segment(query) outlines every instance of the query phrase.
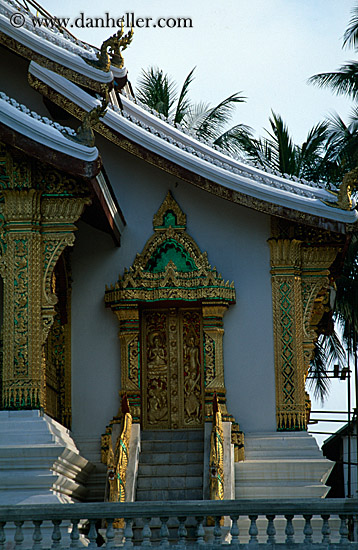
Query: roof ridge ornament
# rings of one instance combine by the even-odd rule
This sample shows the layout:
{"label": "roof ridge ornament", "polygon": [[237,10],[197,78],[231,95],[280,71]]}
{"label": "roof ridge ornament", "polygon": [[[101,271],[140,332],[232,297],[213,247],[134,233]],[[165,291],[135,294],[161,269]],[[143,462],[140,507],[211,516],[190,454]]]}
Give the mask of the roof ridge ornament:
{"label": "roof ridge ornament", "polygon": [[68,138],[78,143],[92,148],[95,144],[95,136],[93,130],[93,126],[97,124],[101,118],[105,115],[108,105],[109,99],[107,89],[105,95],[102,99],[101,104],[86,113],[81,124],[77,129],[75,136],[68,134],[64,134]]}
{"label": "roof ridge ornament", "polygon": [[121,52],[127,48],[133,39],[133,28],[126,34],[124,34],[123,25],[123,21],[120,29],[113,35],[108,38],[103,42],[97,55],[97,60],[93,61],[83,56],[81,56],[86,63],[96,68],[105,72],[109,72],[112,63],[114,67],[122,69],[124,66],[124,59]]}
{"label": "roof ridge ornament", "polygon": [[336,202],[327,201],[321,200],[324,204],[331,207],[349,211],[352,210],[353,203],[351,198],[353,191],[358,185],[358,166],[349,172],[344,175],[342,182],[337,193],[336,191],[327,190],[327,191],[338,198]]}

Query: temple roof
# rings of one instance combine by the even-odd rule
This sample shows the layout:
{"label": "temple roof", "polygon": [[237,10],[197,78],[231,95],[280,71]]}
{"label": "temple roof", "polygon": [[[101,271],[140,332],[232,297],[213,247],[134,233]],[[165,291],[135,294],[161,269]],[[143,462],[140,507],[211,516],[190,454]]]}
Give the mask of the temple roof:
{"label": "temple roof", "polygon": [[[65,30],[55,26],[51,28],[34,25],[32,18],[35,14],[31,14],[30,10],[13,0],[0,0],[0,42],[27,59],[34,60],[63,74],[69,79],[73,79],[80,84],[86,84],[92,88],[100,90],[100,86],[95,84],[111,83],[113,79],[113,72],[102,70],[92,65],[97,61],[98,49],[77,39]],[[23,17],[21,26],[15,26],[11,22],[11,17]]]}
{"label": "temple roof", "polygon": [[9,97],[4,93],[0,91],[0,134],[1,140],[27,153],[42,160],[46,158],[47,162],[59,168],[82,177],[91,178],[98,174],[100,169],[99,153],[97,147],[89,147],[75,141],[76,132],[36,113],[14,99]]}
{"label": "temple roof", "polygon": [[[108,130],[112,131],[111,140],[123,147],[123,138],[138,146],[137,154],[164,169],[219,196],[258,210],[291,218],[303,222],[312,217],[334,223],[337,231],[343,231],[343,226],[339,228],[339,224],[351,224],[357,222],[358,214],[353,203],[351,211],[334,207],[336,198],[322,186],[311,182],[271,174],[233,158],[184,132],[182,128],[169,124],[167,120],[148,111],[134,101],[121,95],[122,109],[110,102],[106,113],[95,129],[99,132],[108,137]],[[100,101],[63,77],[32,62],[28,71],[35,81],[40,82],[48,88],[41,87],[44,94],[56,91],[57,99],[64,98],[82,111],[87,112],[98,106]],[[168,168],[168,164],[175,166],[177,170]],[[149,157],[144,154],[143,150],[153,155]],[[76,108],[72,112],[76,114]]]}
{"label": "temple roof", "polygon": [[[94,91],[103,92],[103,84],[110,84],[108,89],[110,101],[106,113],[93,122],[93,128],[114,143],[166,171],[215,195],[262,212],[275,215],[344,233],[358,218],[354,200],[351,209],[343,209],[335,196],[318,184],[288,176],[273,174],[233,157],[188,133],[183,127],[174,124],[122,93],[118,102],[118,97],[112,88],[113,76],[120,77],[126,74],[126,69],[102,70],[98,68],[99,50],[77,39],[63,29],[38,27],[34,26],[29,12],[23,9],[13,0],[0,0],[0,43],[26,58],[32,60],[29,67],[29,80],[31,85],[49,99],[81,120],[85,114],[100,106],[101,101],[94,96]],[[61,152],[72,149],[72,156],[84,160],[96,155],[95,149],[72,143],[64,130],[50,120],[33,117],[23,106],[15,107],[9,98],[1,98],[5,110],[0,121],[9,125],[21,133]],[[11,26],[10,17],[15,12],[24,13],[25,25],[19,28]],[[82,87],[93,89],[91,94]]]}

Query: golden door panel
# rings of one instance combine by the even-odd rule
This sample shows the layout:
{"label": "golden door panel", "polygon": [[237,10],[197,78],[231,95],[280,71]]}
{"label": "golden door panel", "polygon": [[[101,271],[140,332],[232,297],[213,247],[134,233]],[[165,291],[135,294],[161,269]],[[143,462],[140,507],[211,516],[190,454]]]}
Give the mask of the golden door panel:
{"label": "golden door panel", "polygon": [[201,313],[196,310],[171,308],[160,310],[144,310],[142,316],[142,361],[143,383],[142,387],[143,407],[143,427],[149,429],[177,429],[201,427],[203,423],[203,393],[202,326]]}

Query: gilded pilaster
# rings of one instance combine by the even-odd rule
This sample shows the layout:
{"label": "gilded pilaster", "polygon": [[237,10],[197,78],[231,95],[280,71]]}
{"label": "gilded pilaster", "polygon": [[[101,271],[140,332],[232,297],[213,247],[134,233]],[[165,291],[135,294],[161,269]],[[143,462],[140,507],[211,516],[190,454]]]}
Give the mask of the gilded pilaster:
{"label": "gilded pilaster", "polygon": [[[126,393],[128,400],[132,417],[134,422],[140,422],[141,418],[141,369],[140,344],[139,309],[134,305],[130,307],[114,310],[119,322],[119,335],[121,355],[121,381],[122,393]],[[118,418],[122,414],[118,412]]]}
{"label": "gilded pilaster", "polygon": [[43,261],[42,294],[42,320],[43,326],[42,341],[45,342],[53,322],[54,317],[56,313],[55,306],[57,302],[57,298],[51,284],[53,272],[56,264],[64,249],[68,246],[73,246],[75,238],[74,233],[76,229],[74,224],[80,217],[86,204],[90,203],[89,199],[85,197],[74,198],[60,197],[47,197],[42,200],[41,209],[42,241],[41,241]]}
{"label": "gilded pilaster", "polygon": [[[66,246],[73,245],[74,239],[75,223],[80,216],[85,205],[89,203],[85,186],[65,177],[59,172],[27,158],[9,150],[0,142],[0,176],[1,190],[0,213],[0,272],[4,282],[3,353],[2,407],[10,409],[33,408],[46,408],[46,366],[44,344],[55,315],[56,298],[53,272],[56,264]],[[70,412],[67,400],[65,416]]]}
{"label": "gilded pilaster", "polygon": [[42,356],[41,291],[42,259],[40,225],[40,204],[41,192],[32,189],[26,190],[11,190],[3,190],[3,196],[5,201],[3,209],[6,246],[6,266],[4,284],[4,352],[3,375],[3,407],[8,408],[35,408],[40,406],[44,399],[44,375],[42,371]]}
{"label": "gilded pilaster", "polygon": [[273,307],[274,339],[275,366],[276,376],[276,409],[278,430],[303,430],[306,426],[305,403],[305,393],[303,371],[304,360],[303,355],[303,319],[300,270],[301,270],[301,242],[294,239],[270,239],[272,285]]}
{"label": "gilded pilaster", "polygon": [[303,337],[304,359],[304,375],[307,376],[314,347],[314,343],[317,338],[317,327],[324,313],[330,309],[329,300],[329,288],[330,284],[329,273],[329,268],[332,264],[337,254],[337,248],[321,246],[302,248],[302,270],[301,274],[302,282],[303,316]]}
{"label": "gilded pilaster", "polygon": [[275,365],[276,381],[276,409],[278,430],[301,430],[306,429],[309,417],[310,401],[305,389],[305,382],[317,336],[317,326],[325,311],[329,311],[329,269],[333,262],[339,249],[336,245],[332,246],[312,245],[312,237],[309,244],[297,239],[271,238],[269,242],[271,253],[271,264],[273,307]]}
{"label": "gilded pilaster", "polygon": [[229,306],[225,304],[216,304],[204,303],[202,307],[203,321],[204,355],[204,376],[205,398],[205,420],[211,420],[213,416],[212,406],[214,393],[216,392],[224,418],[228,415],[226,404],[226,392],[224,378],[223,347],[223,338],[224,334],[223,321],[224,315]]}

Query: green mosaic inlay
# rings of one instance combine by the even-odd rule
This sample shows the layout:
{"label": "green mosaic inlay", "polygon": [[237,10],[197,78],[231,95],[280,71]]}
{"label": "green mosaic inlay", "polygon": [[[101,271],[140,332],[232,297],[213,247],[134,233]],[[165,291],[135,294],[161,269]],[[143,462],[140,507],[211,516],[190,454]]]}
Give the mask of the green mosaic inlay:
{"label": "green mosaic inlay", "polygon": [[164,272],[169,262],[171,261],[175,264],[177,272],[190,272],[198,270],[194,261],[180,244],[175,239],[166,239],[156,250],[148,262],[145,268],[145,271],[155,273]]}

